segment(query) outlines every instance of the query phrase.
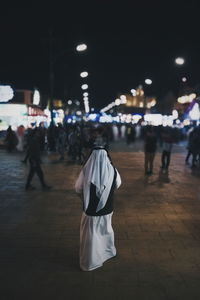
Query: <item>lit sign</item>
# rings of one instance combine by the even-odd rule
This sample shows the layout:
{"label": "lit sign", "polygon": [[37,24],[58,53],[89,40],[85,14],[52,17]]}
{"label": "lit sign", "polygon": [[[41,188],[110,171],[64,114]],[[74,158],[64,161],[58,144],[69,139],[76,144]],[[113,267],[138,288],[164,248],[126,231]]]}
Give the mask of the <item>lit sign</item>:
{"label": "lit sign", "polygon": [[27,106],[24,104],[2,104],[0,107],[0,116],[7,117],[15,117],[27,115]]}
{"label": "lit sign", "polygon": [[7,102],[13,98],[14,96],[14,92],[12,88],[10,87],[12,86],[6,85],[0,85],[0,102]]}

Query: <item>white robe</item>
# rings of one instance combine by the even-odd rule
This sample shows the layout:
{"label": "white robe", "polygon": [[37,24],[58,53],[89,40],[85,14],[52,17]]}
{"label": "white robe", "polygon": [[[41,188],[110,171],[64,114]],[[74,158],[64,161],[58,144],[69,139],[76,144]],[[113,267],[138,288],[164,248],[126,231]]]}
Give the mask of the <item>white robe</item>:
{"label": "white robe", "polygon": [[[110,258],[116,256],[116,250],[114,242],[114,232],[112,226],[112,217],[113,213],[105,215],[99,216],[87,216],[83,211],[82,215],[80,227],[80,268],[84,271],[89,271],[93,270],[102,266],[104,262]],[[84,182],[84,174],[83,170],[82,170],[76,182],[75,186],[76,192],[80,193],[83,192]],[[121,185],[121,179],[119,174],[117,170],[115,169],[117,173],[116,180],[116,189]]]}
{"label": "white robe", "polygon": [[83,271],[89,271],[93,270],[102,266],[105,261],[112,257],[116,256],[116,249],[114,243],[114,233],[111,222],[113,213],[107,215],[99,216],[87,216],[83,211],[82,215],[80,227],[80,266]]}

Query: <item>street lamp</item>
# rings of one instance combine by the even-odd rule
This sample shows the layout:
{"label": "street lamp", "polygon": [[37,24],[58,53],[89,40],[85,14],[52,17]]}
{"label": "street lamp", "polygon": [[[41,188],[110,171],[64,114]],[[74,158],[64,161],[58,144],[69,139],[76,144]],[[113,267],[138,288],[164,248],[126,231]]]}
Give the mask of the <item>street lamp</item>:
{"label": "street lamp", "polygon": [[175,63],[178,65],[183,65],[185,62],[184,58],[180,57],[178,57],[175,59]]}
{"label": "street lamp", "polygon": [[[51,31],[50,30],[49,37],[49,74],[50,92],[50,104],[51,120],[52,124],[53,122],[53,106],[54,88],[55,77],[54,72],[54,66],[58,59],[64,55],[67,51],[65,51],[55,56],[53,52],[53,41],[54,39]],[[82,52],[86,50],[87,49],[87,45],[85,44],[79,44],[78,46],[77,44],[76,51],[78,52]]]}
{"label": "street lamp", "polygon": [[77,46],[76,49],[78,52],[81,52],[86,50],[87,49],[87,45],[85,44],[81,44]]}
{"label": "street lamp", "polygon": [[182,79],[182,82],[186,82],[187,80],[186,76],[185,78],[184,76]]}
{"label": "street lamp", "polygon": [[80,75],[81,78],[84,78],[88,76],[88,72],[84,71],[85,72],[81,72]]}
{"label": "street lamp", "polygon": [[152,84],[152,80],[150,79],[145,79],[145,84],[150,85]]}
{"label": "street lamp", "polygon": [[88,85],[87,84],[83,84],[81,87],[81,89],[85,90],[88,89]]}

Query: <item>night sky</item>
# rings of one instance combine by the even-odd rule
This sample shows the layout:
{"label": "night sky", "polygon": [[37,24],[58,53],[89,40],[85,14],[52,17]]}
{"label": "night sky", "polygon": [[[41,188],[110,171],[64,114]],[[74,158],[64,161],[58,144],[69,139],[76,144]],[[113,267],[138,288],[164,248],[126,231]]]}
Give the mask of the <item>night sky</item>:
{"label": "night sky", "polygon": [[[43,94],[48,94],[49,90],[49,32],[53,32],[54,40],[54,54],[60,56],[55,65],[55,96],[59,98],[82,100],[82,91],[80,87],[82,83],[89,83],[89,99],[91,107],[100,108],[115,100],[118,95],[124,93],[129,93],[131,88],[135,88],[140,84],[144,84],[144,78],[150,78],[154,81],[151,87],[144,87],[147,94],[154,94],[159,98],[170,90],[177,92],[180,85],[182,76],[186,76],[188,80],[187,85],[193,87],[200,84],[200,40],[200,22],[197,1],[122,1],[118,4],[111,0],[92,1],[67,1],[65,6],[56,1],[52,4],[32,2],[27,1],[24,5],[6,3],[2,4],[0,14],[1,45],[0,50],[0,84],[11,84],[14,88],[31,89],[37,87]],[[84,41],[89,47],[86,53],[78,53],[74,51],[76,45]],[[175,66],[174,59],[178,56],[183,56],[186,62],[184,66]],[[89,77],[84,80],[80,78],[79,73],[85,70],[89,71]]]}

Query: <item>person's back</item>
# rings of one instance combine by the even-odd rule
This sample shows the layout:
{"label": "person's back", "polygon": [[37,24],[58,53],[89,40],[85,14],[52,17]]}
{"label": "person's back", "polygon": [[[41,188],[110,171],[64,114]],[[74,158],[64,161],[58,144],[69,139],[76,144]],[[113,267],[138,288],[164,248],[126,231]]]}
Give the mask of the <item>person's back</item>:
{"label": "person's back", "polygon": [[12,151],[14,150],[18,142],[18,139],[15,133],[12,129],[11,126],[9,126],[6,133],[5,142],[7,151],[11,152]]}
{"label": "person's back", "polygon": [[152,153],[156,151],[157,145],[157,139],[156,134],[152,131],[148,131],[146,134],[145,139],[145,143],[144,148],[145,146],[145,152],[149,152]]}
{"label": "person's back", "polygon": [[40,161],[40,143],[39,138],[36,134],[30,138],[29,143],[28,149],[29,157],[30,159]]}
{"label": "person's back", "polygon": [[117,255],[114,240],[114,233],[112,227],[113,203],[113,197],[114,189],[119,187],[121,184],[121,178],[116,168],[112,165],[110,157],[105,149],[98,147],[93,149],[78,177],[75,184],[75,188],[76,192],[82,195],[83,207],[80,229],[80,249],[79,253],[80,257],[80,266],[83,271],[90,271],[102,266],[105,261]]}
{"label": "person's back", "polygon": [[172,136],[170,132],[165,132],[167,133],[163,133],[163,143],[162,147],[164,151],[170,152],[172,149],[173,144],[173,140]]}
{"label": "person's back", "polygon": [[157,145],[157,137],[155,132],[152,126],[148,126],[146,129],[144,143],[145,162],[145,166],[144,164],[145,170],[145,174],[147,175],[151,175],[153,172],[153,163],[156,151]]}
{"label": "person's back", "polygon": [[68,142],[70,146],[74,146],[76,143],[77,139],[75,131],[73,131],[69,134],[68,138]]}

